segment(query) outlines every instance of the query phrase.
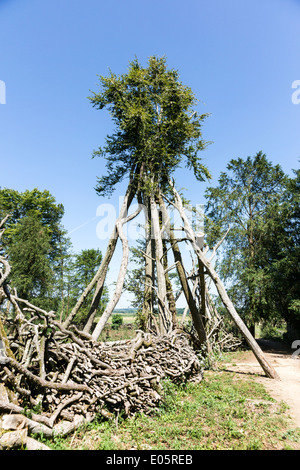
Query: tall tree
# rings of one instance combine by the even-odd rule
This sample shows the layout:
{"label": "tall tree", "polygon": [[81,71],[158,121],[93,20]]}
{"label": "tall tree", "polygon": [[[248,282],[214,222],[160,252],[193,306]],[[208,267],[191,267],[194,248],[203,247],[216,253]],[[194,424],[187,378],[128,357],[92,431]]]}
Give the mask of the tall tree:
{"label": "tall tree", "polygon": [[[199,151],[204,149],[206,144],[202,139],[201,126],[206,115],[199,115],[191,109],[195,104],[195,97],[191,90],[180,83],[178,73],[167,69],[165,60],[151,57],[147,68],[143,68],[137,61],[131,62],[128,74],[117,77],[112,74],[108,78],[100,77],[102,91],[90,98],[93,105],[102,110],[105,106],[110,111],[116,125],[116,132],[107,138],[105,147],[94,154],[106,157],[107,163],[108,175],[98,179],[97,190],[99,194],[110,194],[117,183],[128,175],[130,183],[104,259],[108,260],[100,268],[89,288],[98,282],[96,292],[100,290],[115,246],[113,242],[116,234],[122,241],[122,260],[114,294],[91,335],[96,341],[120,297],[124,284],[129,252],[128,241],[122,229],[123,225],[138,213],[127,216],[127,211],[134,196],[146,207],[145,211],[149,218],[146,230],[146,240],[149,241],[148,233],[149,229],[155,245],[155,256],[151,256],[153,265],[156,269],[157,288],[155,289],[159,311],[158,320],[160,334],[167,334],[176,328],[173,315],[174,309],[174,297],[171,292],[165,253],[166,248],[162,239],[162,227],[158,209],[161,200],[168,192],[184,223],[184,229],[196,253],[201,269],[204,265],[207,272],[213,279],[224,304],[245,336],[268,375],[275,377],[275,373],[263,357],[260,349],[239,317],[222,284],[201,250],[184,212],[181,199],[175,189],[171,178],[176,168],[183,162],[192,169],[197,180],[201,180],[210,177],[208,170],[200,162]],[[202,344],[207,342],[206,334],[201,314],[195,306],[195,300],[189,287],[184,268],[180,270],[181,260],[177,253],[176,267],[183,290],[192,312],[194,324]],[[149,262],[144,276],[150,276],[151,264]],[[70,321],[75,313],[75,308],[65,325]],[[147,258],[150,252],[150,243],[147,244]],[[145,304],[151,305],[151,299],[147,298]],[[82,295],[82,301],[88,292],[88,288]],[[150,287],[154,288],[153,275]],[[205,292],[205,286],[201,286],[201,292]]]}
{"label": "tall tree", "polygon": [[[106,264],[100,267],[96,292],[101,292],[101,287],[104,281],[106,269],[114,251],[117,238],[121,238],[123,246],[123,259],[115,293],[101,321],[93,335],[98,336],[121,293],[128,260],[128,248],[126,239],[122,234],[122,225],[125,221],[126,212],[134,196],[144,205],[152,227],[145,229],[151,231],[152,240],[155,245],[156,260],[152,264],[147,262],[147,284],[150,290],[145,297],[144,308],[148,308],[149,312],[144,312],[146,317],[151,312],[151,291],[154,287],[153,280],[153,266],[156,266],[158,302],[160,313],[159,318],[162,331],[166,331],[170,327],[172,315],[167,304],[172,297],[165,274],[163,247],[160,235],[160,223],[157,209],[159,189],[168,190],[170,177],[182,162],[194,172],[196,179],[200,181],[210,177],[208,170],[201,162],[199,151],[203,150],[207,144],[202,137],[202,125],[207,115],[197,113],[194,109],[197,101],[191,89],[180,82],[178,72],[168,69],[165,58],[151,57],[145,68],[136,60],[131,62],[127,73],[119,76],[112,73],[107,77],[100,76],[101,91],[92,95],[89,100],[98,109],[108,108],[115,125],[115,132],[106,138],[106,145],[95,152],[93,156],[99,156],[106,159],[107,175],[100,177],[96,188],[99,195],[110,195],[121,180],[127,177],[131,180],[125,200],[124,210],[120,216],[104,259]],[[151,250],[149,236],[147,249]]]}
{"label": "tall tree", "polygon": [[42,224],[39,218],[32,214],[22,218],[14,231],[14,235],[11,241],[9,250],[11,263],[13,267],[11,278],[12,285],[17,289],[18,295],[22,298],[30,299],[34,297],[43,297],[50,288],[53,278],[53,273],[50,262],[51,244],[50,242],[51,238],[49,229]]}
{"label": "tall tree", "polygon": [[263,288],[266,275],[267,254],[266,249],[267,245],[272,243],[272,237],[278,237],[278,229],[275,222],[283,203],[287,178],[279,165],[272,165],[261,151],[252,157],[232,159],[227,166],[227,172],[222,172],[217,186],[208,188],[206,192],[207,203],[206,212],[208,217],[207,226],[208,240],[213,243],[219,238],[221,233],[226,231],[230,225],[230,230],[223,244],[222,258],[220,265],[220,273],[227,282],[232,297],[250,326],[263,317],[268,315],[267,309],[263,307],[266,301]]}
{"label": "tall tree", "polygon": [[288,178],[286,184],[282,204],[269,205],[267,209],[269,215],[266,217],[267,229],[262,233],[261,242],[262,246],[261,255],[261,259],[263,267],[264,279],[262,286],[262,293],[261,297],[264,304],[264,310],[268,312],[269,317],[283,319],[297,330],[299,335],[300,329],[300,240],[299,236],[300,230],[300,213],[299,209],[300,205],[300,172],[298,169],[295,173],[295,178]]}
{"label": "tall tree", "polygon": [[289,285],[290,287],[288,293],[288,307],[290,315],[289,320],[296,325],[295,326],[298,332],[300,332],[300,170],[294,170],[295,178],[290,180],[288,187],[288,189],[291,195],[291,203],[290,201],[291,212],[290,221],[287,232],[291,240],[291,247],[289,251],[286,251],[287,257],[290,261],[288,264],[288,273],[286,273],[288,279],[290,280]]}
{"label": "tall tree", "polygon": [[57,203],[53,195],[47,190],[41,191],[36,188],[22,192],[7,188],[4,188],[0,190],[0,218],[4,218],[8,213],[10,216],[6,224],[6,229],[2,241],[5,247],[9,249],[9,245],[14,236],[16,230],[18,230],[17,225],[24,217],[31,215],[39,219],[42,225],[47,228],[50,235],[50,241],[52,249],[50,256],[54,259],[59,250],[60,240],[63,230],[60,223],[64,213],[63,205]]}

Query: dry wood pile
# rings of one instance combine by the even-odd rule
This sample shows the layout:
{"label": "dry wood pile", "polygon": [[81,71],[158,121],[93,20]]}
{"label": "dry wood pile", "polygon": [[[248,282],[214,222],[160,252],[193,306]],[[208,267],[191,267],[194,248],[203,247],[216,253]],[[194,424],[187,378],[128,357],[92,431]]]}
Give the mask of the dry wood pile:
{"label": "dry wood pile", "polygon": [[[6,395],[5,399],[0,397],[0,414],[4,415],[2,419],[7,424],[7,413],[14,413],[18,423],[35,433],[40,432],[47,436],[52,436],[56,433],[63,434],[69,433],[81,423],[91,421],[99,413],[108,418],[112,418],[122,412],[128,415],[138,412],[150,413],[163,398],[164,393],[161,380],[167,378],[180,383],[188,379],[201,380],[202,372],[198,357],[189,343],[188,335],[180,329],[164,337],[138,331],[133,340],[105,343],[97,342],[73,328],[68,330],[56,321],[53,314],[45,312],[12,295],[11,300],[18,306],[23,301],[27,306],[22,312],[20,308],[19,327],[15,322],[9,326],[6,321],[5,330],[10,332],[7,338],[9,345],[9,353],[0,355],[0,381],[5,385]],[[26,410],[33,413],[24,425]],[[27,319],[22,313],[27,309]],[[7,434],[2,437],[6,443]]]}

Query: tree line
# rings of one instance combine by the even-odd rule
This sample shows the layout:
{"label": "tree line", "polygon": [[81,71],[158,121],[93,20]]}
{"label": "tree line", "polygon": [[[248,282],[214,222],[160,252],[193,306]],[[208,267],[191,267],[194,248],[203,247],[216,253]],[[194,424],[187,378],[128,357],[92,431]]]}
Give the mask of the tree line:
{"label": "tree line", "polygon": [[[83,249],[78,253],[74,253],[71,242],[62,224],[64,209],[62,204],[57,203],[55,198],[48,190],[40,191],[36,189],[19,192],[13,189],[3,188],[0,192],[0,220],[9,214],[1,242],[2,242],[1,251],[7,255],[12,268],[9,280],[9,287],[16,290],[19,297],[29,300],[41,308],[56,311],[60,321],[64,320],[75,304],[77,299],[95,273],[102,259],[102,252],[98,249]],[[85,300],[80,313],[75,320],[79,324],[89,307],[93,293],[91,292]],[[107,299],[107,290],[98,309],[100,314]]]}

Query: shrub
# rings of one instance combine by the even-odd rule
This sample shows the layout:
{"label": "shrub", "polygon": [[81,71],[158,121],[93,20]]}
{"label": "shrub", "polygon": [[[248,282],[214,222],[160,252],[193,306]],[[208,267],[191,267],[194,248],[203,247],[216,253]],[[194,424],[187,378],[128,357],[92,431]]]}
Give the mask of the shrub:
{"label": "shrub", "polygon": [[116,330],[123,324],[123,319],[122,315],[118,314],[114,314],[112,317],[112,328]]}

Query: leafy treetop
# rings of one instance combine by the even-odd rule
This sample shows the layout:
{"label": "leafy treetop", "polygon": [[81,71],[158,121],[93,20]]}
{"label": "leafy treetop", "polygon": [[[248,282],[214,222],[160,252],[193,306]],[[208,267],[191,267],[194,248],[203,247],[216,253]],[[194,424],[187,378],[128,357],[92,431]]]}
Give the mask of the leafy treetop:
{"label": "leafy treetop", "polygon": [[173,172],[184,158],[187,167],[193,170],[198,181],[211,177],[206,167],[200,163],[198,152],[206,147],[206,143],[202,138],[201,126],[207,114],[199,114],[191,109],[196,103],[195,96],[190,88],[180,83],[177,71],[167,69],[166,58],[150,57],[147,67],[143,67],[137,59],[130,63],[128,73],[118,76],[112,73],[107,77],[100,76],[101,93],[95,93],[89,98],[94,107],[100,109],[107,108],[110,113],[115,124],[115,132],[106,138],[106,145],[93,153],[97,156],[106,158],[108,174],[99,178],[96,190],[99,195],[111,195],[117,183],[127,176],[131,178],[137,176],[140,187],[145,191],[149,186],[149,182],[164,185]]}

